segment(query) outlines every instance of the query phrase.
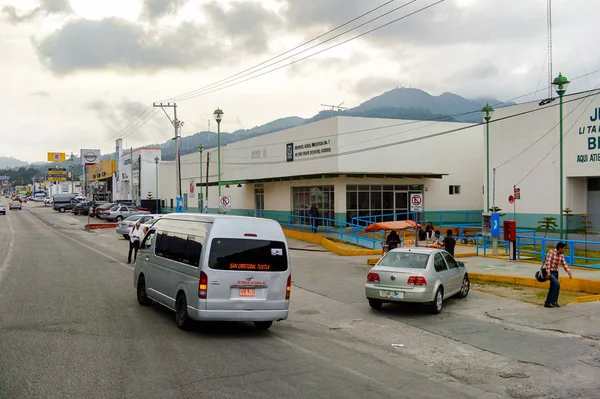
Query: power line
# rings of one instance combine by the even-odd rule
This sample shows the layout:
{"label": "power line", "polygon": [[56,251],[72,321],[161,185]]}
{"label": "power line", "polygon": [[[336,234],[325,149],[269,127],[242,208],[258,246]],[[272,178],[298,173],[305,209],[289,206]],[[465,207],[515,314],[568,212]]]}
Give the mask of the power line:
{"label": "power line", "polygon": [[103,147],[108,143],[112,142],[112,140],[116,139],[121,133],[129,128],[136,120],[141,118],[143,119],[142,115],[144,115],[148,110],[152,110],[152,106],[151,108],[150,106],[145,109],[137,116],[122,129],[120,130],[114,135],[104,144],[100,147]]}
{"label": "power line", "polygon": [[354,40],[402,20],[431,8],[445,1],[446,0],[438,0],[438,1],[401,17],[350,38],[309,55],[272,69],[257,75],[249,77],[243,80],[220,87],[215,88],[201,93],[180,98],[177,100],[182,101],[216,92],[257,78],[294,64],[337,47]]}
{"label": "power line", "polygon": [[[560,143],[560,139],[541,160],[515,185],[521,184],[528,177],[539,167],[556,148]],[[569,128],[566,132],[563,133],[562,137],[564,138],[570,132],[577,122],[583,115],[587,109],[586,106],[583,111],[580,115]],[[600,93],[600,90],[590,101],[588,107]]]}
{"label": "power line", "polygon": [[182,97],[192,94],[199,91],[202,91],[211,87],[227,81],[265,64],[298,49],[335,31],[361,18],[382,8],[397,0],[390,0],[383,4],[360,15],[345,23],[334,28],[299,45],[276,56],[228,77],[213,83],[180,95],[181,96],[173,97],[162,101],[173,100],[178,100]]}

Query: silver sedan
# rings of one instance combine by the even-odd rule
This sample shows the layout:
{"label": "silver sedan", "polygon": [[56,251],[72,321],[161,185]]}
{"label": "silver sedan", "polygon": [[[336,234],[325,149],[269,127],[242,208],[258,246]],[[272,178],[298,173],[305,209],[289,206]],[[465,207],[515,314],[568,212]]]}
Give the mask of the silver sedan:
{"label": "silver sedan", "polygon": [[387,253],[368,273],[365,288],[366,296],[372,309],[380,309],[385,302],[409,302],[424,303],[428,305],[432,313],[437,314],[441,312],[444,300],[455,295],[463,299],[469,294],[470,284],[468,274],[464,263],[456,261],[446,250],[426,248],[398,248]]}

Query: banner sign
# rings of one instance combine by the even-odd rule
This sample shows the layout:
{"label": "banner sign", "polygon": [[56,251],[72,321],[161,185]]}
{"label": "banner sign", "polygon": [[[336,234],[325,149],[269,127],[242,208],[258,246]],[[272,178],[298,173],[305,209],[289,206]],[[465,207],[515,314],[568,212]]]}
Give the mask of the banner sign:
{"label": "banner sign", "polygon": [[48,156],[47,160],[50,162],[65,162],[66,160],[66,153],[62,152],[47,152]]}

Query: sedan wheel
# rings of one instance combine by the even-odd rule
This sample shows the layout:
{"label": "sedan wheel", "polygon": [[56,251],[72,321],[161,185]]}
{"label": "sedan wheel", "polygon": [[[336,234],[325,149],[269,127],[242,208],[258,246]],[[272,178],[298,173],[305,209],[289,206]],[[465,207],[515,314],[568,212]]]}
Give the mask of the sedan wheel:
{"label": "sedan wheel", "polygon": [[119,222],[123,220],[123,217],[121,216],[117,216],[116,221]]}
{"label": "sedan wheel", "polygon": [[439,314],[441,311],[443,307],[443,290],[440,286],[437,291],[435,295],[433,303],[431,305],[430,309],[431,313],[435,314]]}
{"label": "sedan wheel", "polygon": [[373,299],[368,299],[369,304],[372,309],[379,310],[382,308],[383,303],[381,300]]}
{"label": "sedan wheel", "polygon": [[461,289],[457,296],[460,298],[466,298],[470,290],[470,281],[467,275],[465,275],[462,282],[461,287]]}

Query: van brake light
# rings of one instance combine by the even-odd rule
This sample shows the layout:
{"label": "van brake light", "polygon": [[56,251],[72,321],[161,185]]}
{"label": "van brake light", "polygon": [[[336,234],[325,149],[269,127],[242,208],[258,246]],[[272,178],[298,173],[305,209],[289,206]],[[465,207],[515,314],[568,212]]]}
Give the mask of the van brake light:
{"label": "van brake light", "polygon": [[285,299],[288,300],[290,300],[291,288],[291,273],[288,277],[286,287],[286,295]]}
{"label": "van brake light", "polygon": [[198,297],[201,299],[206,299],[207,297],[208,276],[205,272],[201,272],[200,275],[198,290]]}
{"label": "van brake light", "polygon": [[244,236],[247,237],[257,237],[257,234],[253,233],[245,233]]}

